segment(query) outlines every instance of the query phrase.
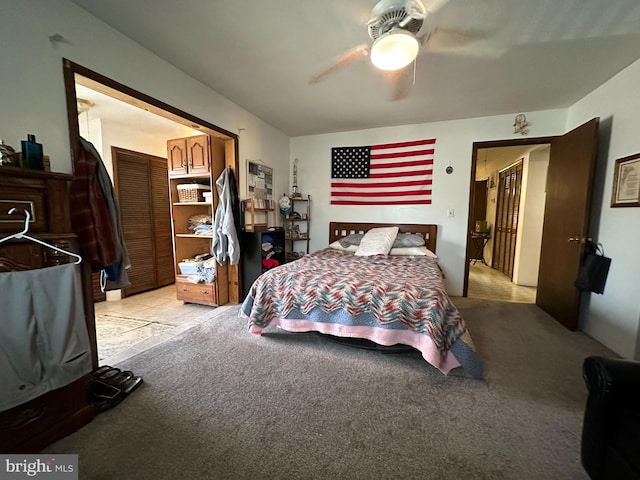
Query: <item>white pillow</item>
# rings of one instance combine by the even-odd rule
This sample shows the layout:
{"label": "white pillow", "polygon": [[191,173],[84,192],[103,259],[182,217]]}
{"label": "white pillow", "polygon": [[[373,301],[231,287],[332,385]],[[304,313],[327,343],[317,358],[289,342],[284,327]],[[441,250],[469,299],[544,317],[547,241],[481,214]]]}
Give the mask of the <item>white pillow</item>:
{"label": "white pillow", "polygon": [[335,249],[338,250],[350,252],[354,252],[358,249],[358,245],[349,245],[348,247],[344,247],[339,240],[336,240],[336,241],[329,244],[329,248]]}
{"label": "white pillow", "polygon": [[363,237],[355,253],[356,257],[357,256],[387,255],[391,249],[397,235],[399,228],[397,227],[380,227],[368,230]]}
{"label": "white pillow", "polygon": [[410,255],[419,256],[425,256],[437,259],[438,258],[436,254],[428,249],[426,246],[421,246],[419,247],[404,247],[392,248],[389,253],[389,255],[405,255],[412,256]]}

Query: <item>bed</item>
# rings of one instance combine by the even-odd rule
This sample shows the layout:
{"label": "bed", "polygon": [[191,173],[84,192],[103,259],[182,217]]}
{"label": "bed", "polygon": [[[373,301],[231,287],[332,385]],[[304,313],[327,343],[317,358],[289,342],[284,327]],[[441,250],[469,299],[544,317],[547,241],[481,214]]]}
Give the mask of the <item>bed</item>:
{"label": "bed", "polygon": [[[260,335],[273,328],[279,328],[291,332],[316,332],[340,339],[356,339],[387,347],[407,346],[417,349],[425,360],[446,375],[459,367],[472,378],[482,378],[482,365],[463,319],[444,289],[443,275],[435,257],[438,226],[426,224],[391,224],[330,222],[329,237],[330,246],[265,272],[253,283],[240,309],[240,316],[247,320],[250,332]],[[411,249],[393,250],[387,255],[360,256],[354,253],[358,247],[344,247],[341,243],[373,229],[384,231],[384,227],[397,227],[398,237],[402,234],[422,237],[427,254],[417,254]]]}

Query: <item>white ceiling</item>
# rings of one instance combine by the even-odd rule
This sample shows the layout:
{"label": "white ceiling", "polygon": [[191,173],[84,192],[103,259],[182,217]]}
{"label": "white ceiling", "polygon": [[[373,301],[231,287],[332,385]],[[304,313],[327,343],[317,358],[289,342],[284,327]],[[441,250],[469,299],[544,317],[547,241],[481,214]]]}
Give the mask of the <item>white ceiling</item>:
{"label": "white ceiling", "polygon": [[175,134],[177,127],[176,122],[168,119],[107,95],[77,83],[75,86],[77,98],[92,101],[93,105],[86,114],[79,115],[79,122],[85,122],[95,119],[111,120],[113,122],[142,129],[147,132],[151,132],[159,137],[169,137]]}
{"label": "white ceiling", "polygon": [[367,57],[346,65],[311,86],[309,79],[329,67],[338,56],[358,45],[369,42],[366,24],[376,0],[147,0],[71,0],[78,5],[196,79],[287,134],[293,136],[551,109],[568,107],[640,57],[640,0],[448,0],[427,20],[437,28],[417,58],[414,84],[404,99],[391,101],[392,88],[387,78],[372,68]]}

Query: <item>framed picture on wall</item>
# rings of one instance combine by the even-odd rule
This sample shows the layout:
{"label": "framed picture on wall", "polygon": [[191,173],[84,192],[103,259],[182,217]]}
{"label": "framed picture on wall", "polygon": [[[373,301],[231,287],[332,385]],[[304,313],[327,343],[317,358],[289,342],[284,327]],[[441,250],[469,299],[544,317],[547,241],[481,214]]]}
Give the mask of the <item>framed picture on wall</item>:
{"label": "framed picture on wall", "polygon": [[257,208],[274,208],[273,187],[274,169],[258,161],[247,160],[247,193],[246,198],[254,200]]}
{"label": "framed picture on wall", "polygon": [[611,207],[636,207],[640,206],[640,154],[633,155],[616,160],[615,165],[611,203]]}

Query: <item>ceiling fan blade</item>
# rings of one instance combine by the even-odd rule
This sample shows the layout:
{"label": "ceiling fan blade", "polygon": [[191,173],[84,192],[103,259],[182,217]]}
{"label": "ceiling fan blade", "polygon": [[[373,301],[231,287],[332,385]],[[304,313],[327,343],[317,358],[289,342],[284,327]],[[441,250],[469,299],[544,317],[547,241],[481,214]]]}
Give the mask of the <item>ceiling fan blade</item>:
{"label": "ceiling fan blade", "polygon": [[443,7],[445,4],[449,2],[449,0],[425,0],[424,4],[426,9],[429,14],[433,14]]}
{"label": "ceiling fan blade", "polygon": [[426,50],[431,52],[491,58],[496,58],[503,54],[505,50],[494,45],[487,41],[488,37],[486,32],[467,30],[459,30],[436,27],[432,32],[420,38],[421,43],[425,44]]}
{"label": "ceiling fan blade", "polygon": [[391,85],[392,91],[390,99],[392,101],[397,101],[407,97],[414,82],[414,76],[415,62],[402,69],[394,71],[383,71],[383,74],[386,79]]}
{"label": "ceiling fan blade", "polygon": [[370,46],[366,44],[362,44],[350,50],[339,57],[336,60],[332,65],[314,76],[308,81],[311,85],[317,83],[333,72],[345,66],[366,56],[370,53]]}

